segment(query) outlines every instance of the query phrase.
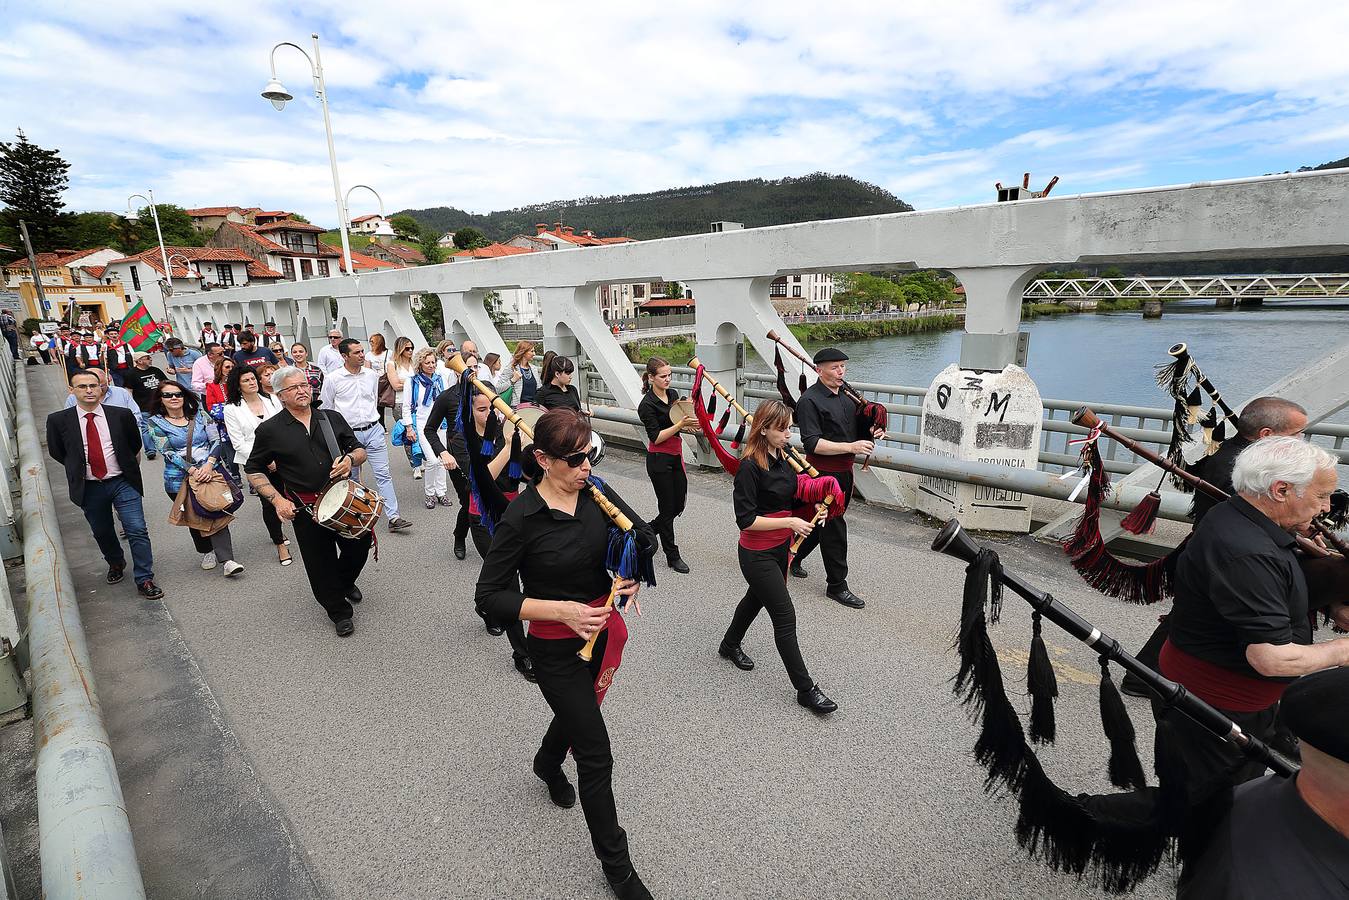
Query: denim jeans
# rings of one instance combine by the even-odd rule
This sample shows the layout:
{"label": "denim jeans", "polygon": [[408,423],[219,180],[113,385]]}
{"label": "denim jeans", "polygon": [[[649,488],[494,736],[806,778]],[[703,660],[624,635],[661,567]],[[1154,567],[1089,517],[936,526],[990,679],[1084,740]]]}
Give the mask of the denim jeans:
{"label": "denim jeans", "polygon": [[[399,517],[399,509],[389,464],[387,433],[382,425],[377,423],[366,429],[354,432],[356,438],[365,448],[368,462],[373,470],[377,489],[385,502],[385,512],[390,520]],[[353,471],[353,477],[359,479],[360,472],[359,468]]]}
{"label": "denim jeans", "polygon": [[86,481],[82,509],[104,558],[111,565],[125,565],[125,555],[118,538],[113,518],[114,508],[126,534],[133,558],[133,575],[137,585],[153,577],[153,557],[140,495],[122,476],[115,476],[104,481]]}

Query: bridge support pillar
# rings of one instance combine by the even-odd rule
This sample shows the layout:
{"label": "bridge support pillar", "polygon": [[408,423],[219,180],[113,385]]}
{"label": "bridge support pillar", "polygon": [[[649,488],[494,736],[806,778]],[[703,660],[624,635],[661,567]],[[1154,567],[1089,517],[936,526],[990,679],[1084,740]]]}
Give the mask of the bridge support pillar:
{"label": "bridge support pillar", "polygon": [[1263,296],[1247,296],[1242,298],[1238,301],[1238,305],[1242,307],[1263,306],[1266,298]]}
{"label": "bridge support pillar", "polygon": [[1017,332],[1021,317],[1021,307],[1026,287],[1044,266],[1007,266],[952,270],[965,289],[967,310],[959,360],[959,368],[980,371],[1000,371],[1016,359]]}
{"label": "bridge support pillar", "polygon": [[579,353],[583,352],[609,388],[619,406],[635,410],[641,399],[641,381],[618,341],[600,315],[594,284],[573,286],[536,287],[543,322],[545,347],[573,359],[580,366]]}
{"label": "bridge support pillar", "polygon": [[466,339],[473,340],[481,357],[492,351],[502,355],[503,361],[508,363],[510,354],[484,304],[485,290],[470,291],[439,294],[446,338],[454,340],[458,346]]}
{"label": "bridge support pillar", "polygon": [[1222,309],[1227,309],[1234,308],[1236,302],[1234,297],[1230,295],[1219,295],[1215,300],[1215,308]]}

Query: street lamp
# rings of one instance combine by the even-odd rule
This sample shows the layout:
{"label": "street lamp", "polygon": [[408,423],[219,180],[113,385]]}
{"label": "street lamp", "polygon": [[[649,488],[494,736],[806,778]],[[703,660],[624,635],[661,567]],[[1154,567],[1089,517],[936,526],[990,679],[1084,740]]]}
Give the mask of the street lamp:
{"label": "street lamp", "polygon": [[314,85],[315,96],[322,109],[339,223],[344,260],[348,276],[354,273],[351,256],[344,202],[337,166],[324,79],[322,73],[318,33],[311,33],[314,54],[312,58],[300,45],[290,42],[282,42],[275,44],[270,53],[271,78],[261,93],[277,110],[282,110],[287,102],[295,98],[281,83],[277,77],[275,62],[275,52],[282,47],[292,47],[301,53],[310,64]]}
{"label": "street lamp", "polygon": [[163,239],[152,190],[147,189],[148,196],[140,194],[130,195],[127,199],[127,213],[126,218],[131,221],[136,221],[138,217],[132,206],[132,201],[138,198],[146,201],[151,211],[164,268],[165,278],[165,289],[161,299],[164,312],[165,322],[169,319],[167,300],[172,293],[171,276],[171,269],[167,252]]}
{"label": "street lamp", "polygon": [[382,198],[377,191],[368,185],[362,184],[358,184],[351,187],[345,194],[343,205],[343,212],[344,218],[349,228],[351,223],[349,203],[351,193],[358,189],[364,189],[370,192],[376,197],[379,207],[380,217],[385,219],[385,210]]}
{"label": "street lamp", "polygon": [[[169,255],[168,261],[170,264],[176,259],[181,259],[183,262],[183,266],[188,273],[188,278],[193,277],[202,278],[199,271],[194,273],[192,266],[192,260],[188,258],[185,254],[179,253]],[[170,285],[172,276],[170,274]]]}

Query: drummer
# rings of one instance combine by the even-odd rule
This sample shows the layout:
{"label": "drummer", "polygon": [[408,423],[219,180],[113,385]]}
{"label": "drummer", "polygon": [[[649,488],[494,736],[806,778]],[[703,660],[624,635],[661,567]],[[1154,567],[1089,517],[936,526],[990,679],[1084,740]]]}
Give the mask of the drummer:
{"label": "drummer", "polygon": [[[311,407],[311,385],[304,371],[288,365],[273,373],[271,387],[284,409],[259,425],[245,469],[249,482],[264,501],[272,503],[280,519],[293,522],[299,551],[314,595],[334,625],[337,635],[344,638],[354,632],[352,603],[359,603],[363,597],[356,583],[368,557],[372,541],[371,530],[352,540],[316,523],[314,511],[324,490],[334,481],[348,479],[353,468],[365,462],[366,452],[343,417],[332,411]],[[274,487],[267,474],[274,471],[281,489]]]}
{"label": "drummer", "polygon": [[680,400],[678,392],[671,388],[672,368],[666,360],[658,356],[651,356],[642,375],[642,397],[637,412],[649,440],[646,468],[658,502],[658,515],[649,523],[660,539],[669,567],[680,574],[689,574],[690,568],[681,556],[675,540],[673,522],[684,511],[688,485],[683,457],[682,429],[698,427],[697,419],[690,415],[681,415],[682,410],[674,405]]}

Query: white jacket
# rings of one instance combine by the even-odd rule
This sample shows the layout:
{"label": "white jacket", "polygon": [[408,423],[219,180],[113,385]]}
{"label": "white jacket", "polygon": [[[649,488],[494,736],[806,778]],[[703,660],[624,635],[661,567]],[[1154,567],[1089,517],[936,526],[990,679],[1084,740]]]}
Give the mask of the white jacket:
{"label": "white jacket", "polygon": [[277,400],[264,394],[260,398],[264,408],[264,415],[262,420],[258,419],[246,404],[226,404],[224,408],[224,420],[229,439],[235,451],[235,463],[241,467],[246,463],[251,452],[257,428],[263,420],[271,418],[282,410],[282,404]]}
{"label": "white jacket", "polygon": [[[406,428],[416,428],[417,436],[421,440],[422,432],[434,402],[428,399],[429,392],[423,391],[418,391],[417,405],[413,406],[413,388],[415,375],[411,375],[405,382],[402,400],[402,422]],[[439,380],[441,376],[437,373],[430,376],[435,380]],[[453,419],[448,419],[446,425],[451,424]],[[445,390],[442,382],[441,392]]]}

